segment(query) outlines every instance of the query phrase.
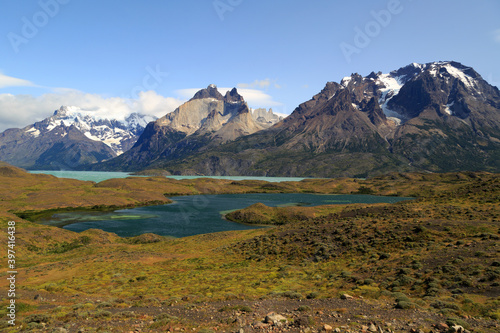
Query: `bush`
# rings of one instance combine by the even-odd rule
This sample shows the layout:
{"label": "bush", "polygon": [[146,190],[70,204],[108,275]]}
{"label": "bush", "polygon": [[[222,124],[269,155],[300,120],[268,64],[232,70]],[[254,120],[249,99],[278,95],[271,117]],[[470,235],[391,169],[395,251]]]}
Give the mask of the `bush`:
{"label": "bush", "polygon": [[395,308],[400,309],[413,309],[418,308],[418,305],[415,303],[407,301],[401,301],[397,303],[396,302]]}
{"label": "bush", "polygon": [[136,317],[136,313],[133,311],[122,311],[115,314],[114,317],[121,318],[131,318]]}
{"label": "bush", "polygon": [[50,321],[50,317],[44,314],[33,314],[28,316],[24,319],[24,322],[28,324],[31,323],[49,323]]}
{"label": "bush", "polygon": [[461,326],[465,328],[468,328],[469,326],[464,320],[457,318],[447,318],[446,323],[448,326],[452,326],[457,325]]}
{"label": "bush", "polygon": [[307,300],[308,299],[313,299],[318,298],[319,294],[318,292],[312,292],[306,295]]}
{"label": "bush", "polygon": [[99,303],[97,306],[97,308],[101,308],[112,307],[112,304],[108,302],[101,302],[103,303]]}
{"label": "bush", "polygon": [[305,305],[302,305],[296,310],[302,312],[306,312],[311,311],[311,308],[309,306]]}
{"label": "bush", "polygon": [[113,314],[109,311],[105,310],[97,310],[93,315],[94,318],[98,318],[111,317],[112,315]]}
{"label": "bush", "polygon": [[395,292],[391,295],[395,298],[396,302],[400,302],[402,301],[409,302],[409,298],[404,294],[400,292]]}
{"label": "bush", "polygon": [[386,253],[380,253],[379,256],[379,260],[388,259],[390,256],[390,254]]}
{"label": "bush", "polygon": [[459,306],[453,303],[441,301],[439,300],[431,304],[431,306],[437,309],[446,309],[459,310]]}
{"label": "bush", "polygon": [[299,299],[303,298],[303,295],[297,292],[293,291],[287,291],[282,294],[285,297],[292,299]]}
{"label": "bush", "polygon": [[370,285],[374,283],[374,280],[372,279],[367,278],[369,279],[364,279],[363,284],[366,285]]}

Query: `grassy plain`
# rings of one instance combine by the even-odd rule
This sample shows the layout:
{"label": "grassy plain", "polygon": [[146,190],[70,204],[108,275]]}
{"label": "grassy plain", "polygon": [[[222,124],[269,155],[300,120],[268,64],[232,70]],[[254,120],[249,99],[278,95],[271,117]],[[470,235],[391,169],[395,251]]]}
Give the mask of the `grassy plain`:
{"label": "grassy plain", "polygon": [[[31,174],[7,165],[0,165],[0,234],[6,248],[7,221],[16,221],[17,309],[16,328],[6,325],[6,309],[9,299],[2,295],[0,329],[6,332],[47,331],[61,327],[70,332],[163,332],[179,330],[210,331],[253,331],[269,310],[286,315],[289,323],[279,329],[294,331],[323,328],[327,324],[342,331],[361,332],[367,324],[374,323],[386,331],[408,331],[413,328],[429,332],[436,323],[458,324],[476,332],[498,332],[500,313],[500,176],[491,173],[407,174],[395,173],[368,179],[309,179],[299,182],[269,183],[262,181],[239,181],[204,179],[176,181],[160,177],[116,179],[95,183]],[[270,208],[259,204],[228,214],[227,219],[248,223],[270,224],[272,228],[211,234],[175,239],[149,234],[125,239],[96,229],[78,233],[30,222],[48,210],[75,209],[103,209],[169,203],[168,196],[225,193],[253,193],[257,192],[283,193],[373,194],[413,197],[417,199],[393,204],[368,204]],[[8,288],[6,273],[2,273],[0,288]],[[7,264],[6,251],[2,251],[2,266]],[[340,300],[342,294],[349,294],[354,299]]]}

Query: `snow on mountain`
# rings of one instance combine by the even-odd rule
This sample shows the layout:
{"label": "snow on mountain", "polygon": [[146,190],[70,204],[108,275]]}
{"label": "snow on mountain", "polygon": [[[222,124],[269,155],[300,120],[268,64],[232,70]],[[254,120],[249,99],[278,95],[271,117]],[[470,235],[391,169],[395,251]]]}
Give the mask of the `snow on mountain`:
{"label": "snow on mountain", "polygon": [[[356,89],[355,86],[363,83],[367,85],[363,93],[365,98],[372,97],[378,97],[378,102],[386,117],[400,124],[407,119],[397,111],[390,108],[389,103],[391,99],[398,95],[402,87],[407,83],[420,77],[426,73],[435,78],[443,79],[443,81],[448,83],[457,79],[462,83],[464,87],[471,95],[480,97],[482,95],[478,80],[480,77],[473,69],[456,62],[450,61],[440,61],[423,64],[414,63],[386,74],[380,72],[376,73],[372,73],[366,77],[361,77],[357,74],[353,74],[349,77],[344,77],[340,83],[342,89]],[[444,111],[449,115],[453,115],[452,107],[455,101],[451,100],[442,105]],[[376,85],[373,89],[372,82]]]}
{"label": "snow on mountain", "polygon": [[112,119],[108,118],[103,112],[83,110],[75,106],[61,106],[52,116],[42,121],[29,126],[24,131],[36,138],[42,133],[46,133],[60,127],[69,127],[74,126],[88,138],[95,141],[101,141],[107,145],[118,155],[131,148],[149,122],[154,121],[156,117],[133,113],[122,120]]}

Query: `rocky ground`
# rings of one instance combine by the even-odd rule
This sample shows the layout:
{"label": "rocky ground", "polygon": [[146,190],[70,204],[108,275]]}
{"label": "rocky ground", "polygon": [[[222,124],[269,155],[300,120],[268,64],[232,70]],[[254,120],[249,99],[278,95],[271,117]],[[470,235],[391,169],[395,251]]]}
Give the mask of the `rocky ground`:
{"label": "rocky ground", "polygon": [[[72,306],[70,311],[54,318],[54,314],[63,314],[63,307],[54,304],[72,303],[72,298],[46,293],[23,292],[23,298],[33,298],[48,315],[39,314],[26,317],[23,322],[21,332],[57,332],[61,333],[106,332],[293,332],[376,332],[380,333],[403,332],[423,333],[436,332],[479,332],[492,333],[500,331],[500,323],[495,320],[465,316],[464,318],[452,320],[436,313],[415,309],[408,310],[396,309],[390,299],[370,300],[343,294],[340,298],[320,299],[291,299],[283,298],[261,299],[249,301],[236,299],[216,302],[197,302],[196,298],[186,297],[177,300],[171,299],[155,306],[122,306],[119,300],[112,304],[93,298],[85,298],[86,303],[80,307]],[[95,310],[81,311],[86,308]]]}

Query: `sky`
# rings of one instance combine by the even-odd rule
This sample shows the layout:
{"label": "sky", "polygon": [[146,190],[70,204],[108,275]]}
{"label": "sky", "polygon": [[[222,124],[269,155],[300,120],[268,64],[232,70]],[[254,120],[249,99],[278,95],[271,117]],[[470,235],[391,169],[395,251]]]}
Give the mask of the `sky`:
{"label": "sky", "polygon": [[356,73],[367,75],[373,71],[386,73],[412,63],[453,60],[472,67],[491,84],[500,86],[500,0],[469,1],[463,0],[362,0],[356,1],[306,0],[152,0],[144,1],[122,0],[0,0],[0,131],[14,127],[20,128],[46,118],[62,105],[73,105],[89,110],[99,110],[119,119],[134,111],[161,117],[189,99],[198,90],[215,83],[222,92],[235,86],[252,108],[264,107],[288,115],[300,104],[316,94],[330,81],[340,82],[343,77]]}

